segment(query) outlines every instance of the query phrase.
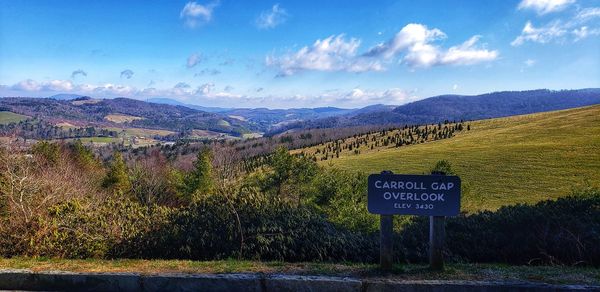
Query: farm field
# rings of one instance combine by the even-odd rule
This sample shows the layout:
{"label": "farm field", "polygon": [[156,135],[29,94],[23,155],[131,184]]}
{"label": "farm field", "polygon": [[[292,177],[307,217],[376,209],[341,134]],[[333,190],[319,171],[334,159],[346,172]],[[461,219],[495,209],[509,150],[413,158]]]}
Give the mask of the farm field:
{"label": "farm field", "polygon": [[324,166],[375,173],[385,170],[407,174],[425,174],[438,161],[444,159],[451,163],[455,172],[462,178],[466,191],[463,196],[462,209],[468,211],[487,209],[493,210],[505,205],[520,203],[533,203],[544,199],[555,198],[569,194],[573,188],[589,186],[600,187],[600,105],[574,109],[469,122],[472,130],[464,131],[452,138],[397,148],[389,148],[357,155],[347,153],[339,158],[319,162]]}
{"label": "farm field", "polygon": [[120,114],[111,114],[104,117],[107,120],[116,123],[124,123],[131,122],[137,120],[144,120],[142,119],[144,118],[135,116]]}
{"label": "farm field", "polygon": [[176,133],[175,132],[167,130],[154,129],[138,128],[133,128],[125,127],[127,128],[110,127],[106,127],[106,129],[113,131],[115,131],[121,133],[123,132],[128,135],[133,136],[138,136],[151,137],[157,135],[162,136],[166,136],[172,134]]}
{"label": "farm field", "polygon": [[17,123],[26,119],[30,117],[23,115],[22,115],[7,111],[0,111],[0,124],[4,124]]}
{"label": "farm field", "polygon": [[85,144],[92,143],[100,143],[104,144],[105,143],[107,144],[115,142],[115,143],[120,141],[121,139],[113,137],[83,137],[79,138],[70,138],[65,140],[70,141],[81,140],[81,142]]}

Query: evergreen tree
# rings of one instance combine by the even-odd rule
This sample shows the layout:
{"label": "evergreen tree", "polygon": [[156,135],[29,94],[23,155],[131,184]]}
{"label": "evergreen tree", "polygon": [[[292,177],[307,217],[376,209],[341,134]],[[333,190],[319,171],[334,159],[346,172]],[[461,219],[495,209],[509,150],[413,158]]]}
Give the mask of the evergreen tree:
{"label": "evergreen tree", "polygon": [[213,189],[212,166],[212,153],[210,148],[205,147],[198,152],[196,161],[194,163],[194,169],[185,177],[185,193],[188,199],[193,200],[202,195],[206,195],[211,193]]}
{"label": "evergreen tree", "polygon": [[131,182],[127,171],[127,167],[123,158],[120,152],[116,151],[113,154],[112,160],[110,164],[108,172],[103,182],[103,186],[111,189],[114,193],[122,195],[129,193],[131,189]]}
{"label": "evergreen tree", "polygon": [[81,140],[77,139],[70,147],[73,153],[73,157],[79,166],[85,169],[90,169],[99,166],[98,162],[95,157],[93,151],[82,144]]}
{"label": "evergreen tree", "polygon": [[443,173],[446,175],[455,175],[455,173],[452,169],[451,163],[449,161],[445,160],[439,160],[430,171],[432,173]]}

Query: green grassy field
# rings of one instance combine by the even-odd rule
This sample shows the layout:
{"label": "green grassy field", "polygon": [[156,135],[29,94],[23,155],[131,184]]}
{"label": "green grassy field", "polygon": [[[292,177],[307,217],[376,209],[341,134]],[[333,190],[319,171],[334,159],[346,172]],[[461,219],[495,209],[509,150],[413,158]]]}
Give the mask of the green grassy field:
{"label": "green grassy field", "polygon": [[462,200],[463,210],[472,211],[483,209],[496,209],[501,206],[519,203],[533,203],[544,199],[555,198],[569,194],[573,188],[589,185],[600,188],[600,106],[592,106],[583,108],[471,122],[471,131],[464,131],[453,138],[398,148],[392,148],[364,154],[342,156],[338,159],[323,161],[323,165],[372,173],[388,170],[405,174],[425,174],[438,160],[447,159],[469,188]]}
{"label": "green grassy field", "polygon": [[17,123],[26,119],[30,117],[27,116],[18,114],[6,111],[0,111],[0,124],[4,124]]}

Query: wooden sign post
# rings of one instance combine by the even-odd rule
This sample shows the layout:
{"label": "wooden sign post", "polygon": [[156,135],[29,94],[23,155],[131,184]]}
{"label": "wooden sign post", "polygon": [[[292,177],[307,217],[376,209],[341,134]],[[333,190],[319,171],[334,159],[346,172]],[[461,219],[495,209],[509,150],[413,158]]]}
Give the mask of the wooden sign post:
{"label": "wooden sign post", "polygon": [[[386,271],[391,271],[393,267],[393,215],[380,215],[380,266],[381,270]],[[382,171],[381,174],[387,174],[385,175],[393,174],[393,171]]]}
{"label": "wooden sign post", "polygon": [[[429,216],[430,220],[429,241],[429,259],[430,269],[433,270],[440,271],[444,270],[444,264],[443,249],[445,238],[445,216]],[[445,172],[432,172],[431,175],[444,175],[445,177]]]}
{"label": "wooden sign post", "polygon": [[393,215],[380,215],[380,264],[381,270],[386,271],[391,271],[393,266]]}
{"label": "wooden sign post", "polygon": [[430,269],[440,271],[444,269],[444,264],[443,251],[445,232],[445,216],[430,216],[429,245],[429,257]]}
{"label": "wooden sign post", "polygon": [[443,251],[445,236],[445,216],[454,216],[459,214],[460,208],[460,198],[461,182],[458,176],[447,176],[440,172],[429,175],[396,175],[389,171],[385,171],[380,174],[371,174],[368,179],[368,212],[380,215],[380,260],[381,270],[390,271],[393,266],[393,214],[430,216],[429,245],[430,243],[429,255],[430,269],[435,270],[443,270],[444,266]]}

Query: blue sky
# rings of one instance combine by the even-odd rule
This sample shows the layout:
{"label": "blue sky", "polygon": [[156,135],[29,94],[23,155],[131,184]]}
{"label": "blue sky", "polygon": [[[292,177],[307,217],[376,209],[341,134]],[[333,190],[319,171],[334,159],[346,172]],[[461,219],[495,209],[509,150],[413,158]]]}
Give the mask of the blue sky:
{"label": "blue sky", "polygon": [[474,94],[503,90],[518,90],[544,88],[557,89],[600,87],[600,1],[567,0],[463,1],[166,1],[16,1],[0,0],[0,96],[47,96],[59,93],[75,93],[98,97],[122,96],[139,99],[166,97],[189,103],[208,106],[285,108],[327,106],[356,107],[379,103],[400,104],[440,94]]}

